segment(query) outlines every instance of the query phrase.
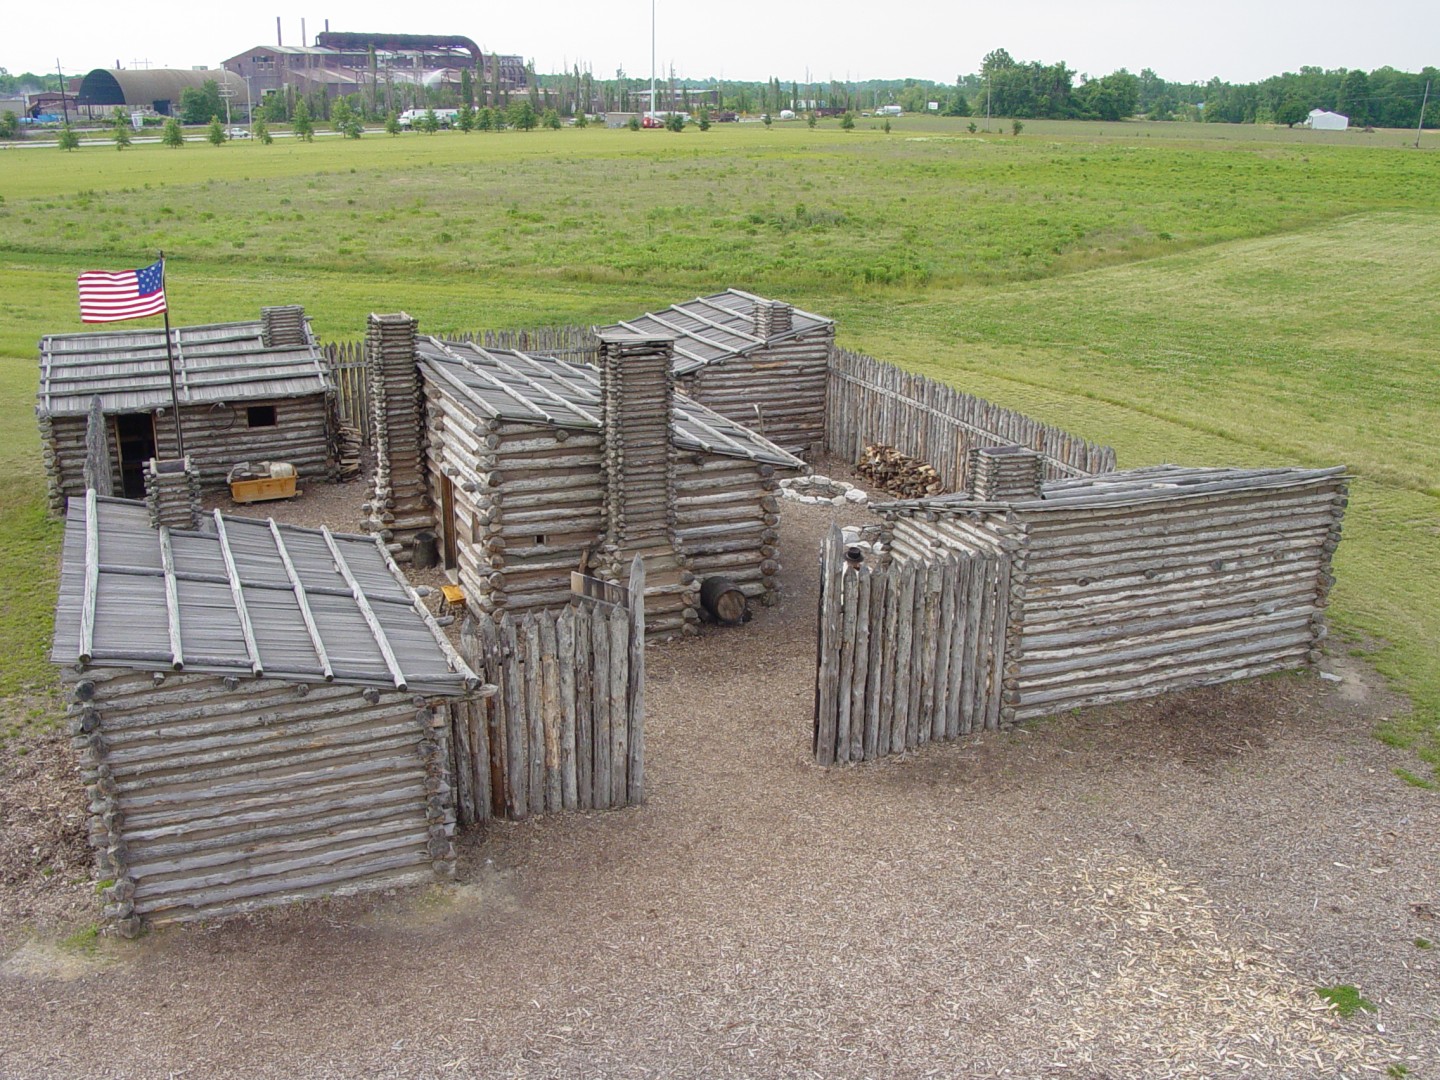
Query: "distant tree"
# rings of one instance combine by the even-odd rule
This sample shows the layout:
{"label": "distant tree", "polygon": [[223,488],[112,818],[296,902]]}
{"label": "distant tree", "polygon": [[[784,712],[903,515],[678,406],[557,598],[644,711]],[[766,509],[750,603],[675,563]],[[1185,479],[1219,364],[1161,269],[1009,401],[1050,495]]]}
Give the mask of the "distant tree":
{"label": "distant tree", "polygon": [[217,80],[210,79],[203,82],[201,88],[187,87],[182,90],[179,103],[180,118],[185,124],[206,124],[209,119],[222,113],[225,108]]}
{"label": "distant tree", "polygon": [[528,99],[521,99],[511,103],[506,112],[506,120],[509,125],[523,131],[531,131],[537,126],[538,118],[535,108]]}
{"label": "distant tree", "polygon": [[641,124],[639,119],[636,115],[631,115],[627,123],[627,128],[633,132],[637,132],[641,130]]}
{"label": "distant tree", "polygon": [[1012,136],[1018,136],[1024,129],[1024,123],[1017,118],[1012,120]]}
{"label": "distant tree", "polygon": [[764,125],[767,129],[771,127],[774,118],[767,111],[761,118]]}
{"label": "distant tree", "polygon": [[476,112],[473,106],[463,100],[456,119],[456,125],[461,132],[468,133],[474,130],[476,122]]}
{"label": "distant tree", "polygon": [[336,99],[331,111],[330,117],[333,129],[338,133],[343,134],[345,126],[354,114],[349,102],[343,97]]}
{"label": "distant tree", "polygon": [[254,139],[264,145],[271,145],[273,142],[273,136],[269,130],[268,126],[263,118],[255,121],[252,126]]}
{"label": "distant tree", "polygon": [[[470,70],[462,67],[460,95],[462,107],[473,109],[475,104],[473,81]],[[462,130],[470,130],[463,127]]]}
{"label": "distant tree", "polygon": [[58,145],[61,150],[72,151],[78,148],[80,144],[79,135],[67,120],[62,126],[59,136]]}
{"label": "distant tree", "polygon": [[950,98],[944,114],[953,117],[967,117],[971,115],[971,109],[968,101],[964,93],[957,90]]}
{"label": "distant tree", "polygon": [[709,130],[711,125],[709,110],[703,106],[699,111],[697,121],[697,125],[700,131],[705,132]]}
{"label": "distant tree", "polygon": [[589,126],[589,119],[584,107],[577,109],[574,119],[574,126],[578,128],[584,128]]}
{"label": "distant tree", "polygon": [[306,101],[301,99],[295,105],[292,127],[294,136],[306,142],[313,142],[314,134],[314,126],[309,107]]}
{"label": "distant tree", "polygon": [[13,110],[6,110],[0,117],[0,139],[13,140],[18,138],[20,133],[19,117]]}
{"label": "distant tree", "polygon": [[812,109],[807,116],[807,126],[812,130],[817,127],[818,119],[817,114]]}
{"label": "distant tree", "polygon": [[164,124],[161,138],[162,144],[171,148],[182,148],[186,141],[182,126],[178,118],[171,116]]}
{"label": "distant tree", "polygon": [[1370,91],[1369,80],[1365,72],[1357,69],[1346,73],[1340,85],[1336,107],[1337,111],[1349,117],[1352,125],[1364,127],[1371,123]]}
{"label": "distant tree", "polygon": [[439,129],[439,119],[434,107],[427,108],[420,118],[416,126],[423,132],[429,134],[435,134]]}
{"label": "distant tree", "polygon": [[476,129],[483,132],[493,131],[496,127],[496,113],[494,109],[488,106],[484,106],[477,111],[475,123]]}
{"label": "distant tree", "polygon": [[112,115],[112,137],[118,151],[130,146],[132,141],[131,132],[131,120],[120,107],[116,107]]}
{"label": "distant tree", "polygon": [[401,130],[397,111],[391,110],[387,115],[385,119],[384,128],[385,132],[393,137],[399,135]]}
{"label": "distant tree", "polygon": [[853,112],[847,111],[841,117],[840,125],[843,130],[850,131],[854,129],[855,125],[855,117]]}
{"label": "distant tree", "polygon": [[266,95],[263,100],[259,111],[262,119],[271,123],[284,123],[289,118],[286,109],[286,96],[279,92]]}
{"label": "distant tree", "polygon": [[1291,128],[1306,119],[1309,111],[1304,103],[1297,98],[1292,98],[1283,102],[1275,112],[1275,122],[1284,124]]}
{"label": "distant tree", "polygon": [[207,130],[206,139],[214,146],[218,147],[223,146],[226,140],[226,133],[224,128],[220,121],[218,116],[213,116]]}
{"label": "distant tree", "polygon": [[685,127],[685,121],[683,115],[679,113],[673,112],[667,115],[665,122],[665,126],[667,130],[678,133],[684,131]]}
{"label": "distant tree", "polygon": [[558,112],[553,108],[546,108],[541,118],[541,124],[546,128],[552,130],[560,130],[562,124]]}
{"label": "distant tree", "polygon": [[887,117],[882,125],[883,132],[887,134],[891,133],[892,129],[891,121]]}
{"label": "distant tree", "polygon": [[967,124],[967,131],[972,134],[976,133],[977,129],[977,125],[973,120]]}

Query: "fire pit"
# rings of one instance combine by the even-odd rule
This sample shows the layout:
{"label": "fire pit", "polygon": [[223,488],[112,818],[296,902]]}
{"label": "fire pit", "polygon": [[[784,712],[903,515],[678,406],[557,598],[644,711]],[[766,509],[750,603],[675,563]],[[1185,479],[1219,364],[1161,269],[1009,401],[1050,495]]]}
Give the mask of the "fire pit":
{"label": "fire pit", "polygon": [[783,479],[780,483],[780,490],[783,497],[804,503],[815,504],[829,503],[838,507],[847,503],[864,504],[869,500],[866,492],[845,481],[832,479],[821,474]]}

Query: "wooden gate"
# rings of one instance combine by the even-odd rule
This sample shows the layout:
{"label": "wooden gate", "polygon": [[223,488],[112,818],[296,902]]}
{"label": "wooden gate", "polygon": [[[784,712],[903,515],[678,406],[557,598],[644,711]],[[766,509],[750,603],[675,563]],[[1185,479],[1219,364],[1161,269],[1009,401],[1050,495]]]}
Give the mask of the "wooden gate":
{"label": "wooden gate", "polygon": [[458,816],[465,825],[500,817],[515,820],[550,812],[614,808],[641,803],[644,792],[644,568],[637,556],[627,587],[584,577],[566,609],[530,612],[521,618],[477,616],[462,627],[462,652],[468,664],[498,691],[493,696],[452,706],[454,770]]}
{"label": "wooden gate", "polygon": [[834,528],[822,546],[814,746],[815,757],[821,765],[869,760],[999,725],[1005,633],[1009,591],[1009,560],[999,554],[954,552],[932,561],[907,560],[881,565],[847,563],[840,529]]}

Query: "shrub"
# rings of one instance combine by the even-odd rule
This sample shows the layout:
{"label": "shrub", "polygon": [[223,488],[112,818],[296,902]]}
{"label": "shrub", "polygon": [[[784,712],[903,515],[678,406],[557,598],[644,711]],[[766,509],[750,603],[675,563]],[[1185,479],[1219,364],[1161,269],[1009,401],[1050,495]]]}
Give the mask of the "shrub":
{"label": "shrub", "polygon": [[164,123],[161,139],[163,145],[170,148],[181,148],[186,141],[182,126],[178,118],[171,117]]}

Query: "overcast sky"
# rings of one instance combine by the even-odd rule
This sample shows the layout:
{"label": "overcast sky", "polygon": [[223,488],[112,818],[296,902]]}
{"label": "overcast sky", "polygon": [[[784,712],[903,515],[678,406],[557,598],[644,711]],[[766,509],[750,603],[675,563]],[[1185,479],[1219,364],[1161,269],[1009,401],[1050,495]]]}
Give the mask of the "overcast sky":
{"label": "overcast sky", "polygon": [[[1002,46],[1018,60],[1065,61],[1076,71],[1101,76],[1123,66],[1135,72],[1148,66],[1169,80],[1250,82],[1307,65],[1369,69],[1385,65],[1412,71],[1440,62],[1440,0],[1378,0],[1361,4],[1331,0],[1208,0],[1189,3],[1130,0],[1022,0],[1007,4],[904,3],[846,0],[791,4],[746,0],[706,3],[655,0],[657,66],[693,78],[812,80],[916,77],[945,82],[978,69],[985,53]],[[651,69],[651,0],[480,5],[452,0],[429,0],[413,7],[375,0],[355,0],[304,7],[256,4],[198,5],[164,0],[133,7],[95,0],[73,0],[57,9],[36,2],[9,4],[0,41],[0,65],[11,71],[55,71],[57,59],[68,76],[112,66],[212,67],[250,47],[276,42],[276,15],[281,16],[284,44],[300,44],[303,17],[309,42],[326,24],[339,31],[457,34],[471,37],[487,51],[524,55],[544,74],[578,62],[607,79],[620,67],[631,76],[648,77]]]}

